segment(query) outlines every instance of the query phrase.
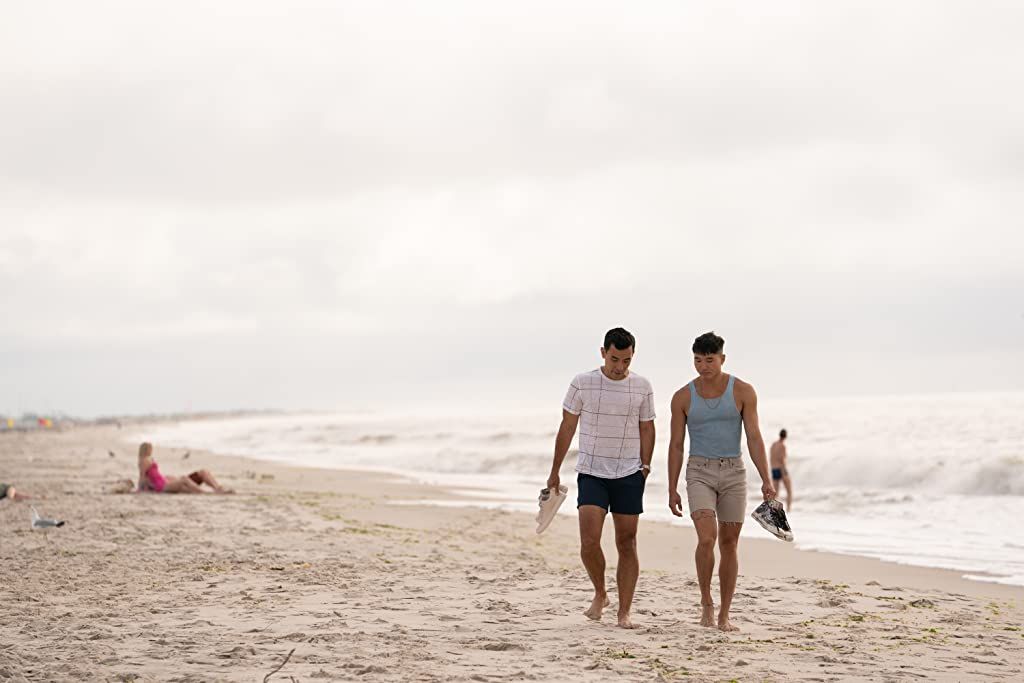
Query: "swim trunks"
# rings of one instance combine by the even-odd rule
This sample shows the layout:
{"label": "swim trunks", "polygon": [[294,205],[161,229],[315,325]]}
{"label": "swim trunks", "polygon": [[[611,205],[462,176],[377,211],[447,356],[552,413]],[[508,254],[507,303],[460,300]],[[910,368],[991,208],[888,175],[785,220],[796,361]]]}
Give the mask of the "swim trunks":
{"label": "swim trunks", "polygon": [[641,470],[620,478],[603,478],[581,473],[577,474],[578,494],[577,506],[594,505],[616,514],[637,515],[643,513],[643,497],[645,486],[645,479]]}

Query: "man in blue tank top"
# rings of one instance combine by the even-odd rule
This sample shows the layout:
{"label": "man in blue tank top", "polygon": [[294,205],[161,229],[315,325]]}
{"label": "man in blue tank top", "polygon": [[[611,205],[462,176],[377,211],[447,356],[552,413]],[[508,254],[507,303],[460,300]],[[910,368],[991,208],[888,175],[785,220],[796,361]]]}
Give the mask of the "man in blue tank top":
{"label": "man in blue tank top", "polygon": [[[697,337],[692,348],[698,377],[675,393],[671,402],[671,434],[669,448],[669,506],[674,515],[682,517],[682,500],[677,488],[683,462],[685,432],[689,430],[691,443],[685,478],[689,508],[698,536],[695,559],[702,606],[701,625],[728,631],[739,630],[730,623],[729,613],[738,575],[737,547],[746,507],[746,475],[741,452],[741,429],[745,431],[748,451],[762,481],[761,490],[765,501],[775,497],[764,446],[758,422],[756,393],[751,385],[723,372],[724,340],[712,331]],[[721,556],[719,568],[721,605],[716,619],[711,592],[711,580],[714,569],[716,540]]]}

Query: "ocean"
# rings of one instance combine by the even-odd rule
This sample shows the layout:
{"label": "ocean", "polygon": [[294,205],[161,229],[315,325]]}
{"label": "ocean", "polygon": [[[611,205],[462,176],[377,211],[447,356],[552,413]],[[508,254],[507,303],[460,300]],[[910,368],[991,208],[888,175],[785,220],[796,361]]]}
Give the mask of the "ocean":
{"label": "ocean", "polygon": [[[1024,585],[1024,435],[1024,393],[958,394],[761,401],[759,409],[766,447],[783,427],[788,430],[789,469],[796,494],[790,518],[798,548],[864,556],[905,564],[954,569],[970,579]],[[485,415],[462,412],[458,415],[366,412],[274,415],[180,422],[158,426],[139,436],[165,447],[191,447],[302,466],[385,471],[461,492],[470,505],[532,511],[548,473],[560,411],[556,396],[551,408]],[[664,406],[657,419],[658,441],[646,493],[644,518],[689,525],[670,514],[667,503],[668,406]],[[567,457],[561,478],[575,496],[575,450]],[[747,458],[751,510],[760,500],[756,472]],[[745,537],[772,538],[752,521],[744,526]],[[573,515],[575,505],[565,504],[563,512]],[[452,504],[431,500],[410,502]],[[679,487],[685,504],[685,485]]]}

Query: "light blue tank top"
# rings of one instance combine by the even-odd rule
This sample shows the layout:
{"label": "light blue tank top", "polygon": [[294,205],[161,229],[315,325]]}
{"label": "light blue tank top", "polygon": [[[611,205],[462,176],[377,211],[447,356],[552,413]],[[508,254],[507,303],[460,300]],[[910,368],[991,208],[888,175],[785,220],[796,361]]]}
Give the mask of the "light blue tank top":
{"label": "light blue tank top", "polygon": [[721,459],[740,457],[741,453],[740,447],[742,424],[741,414],[737,409],[733,391],[735,376],[730,376],[724,393],[720,398],[704,399],[698,393],[693,381],[689,385],[691,395],[690,408],[687,414],[687,427],[690,437],[690,455]]}

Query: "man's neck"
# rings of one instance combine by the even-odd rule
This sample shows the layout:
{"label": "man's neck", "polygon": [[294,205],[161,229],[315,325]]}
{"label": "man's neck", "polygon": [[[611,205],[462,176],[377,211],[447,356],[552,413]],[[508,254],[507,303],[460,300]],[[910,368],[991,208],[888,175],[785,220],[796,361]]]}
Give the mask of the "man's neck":
{"label": "man's neck", "polygon": [[726,375],[723,371],[711,378],[706,379],[703,377],[700,378],[700,388],[706,393],[718,393],[720,389],[723,393],[728,380]]}
{"label": "man's neck", "polygon": [[622,377],[616,378],[609,374],[602,365],[600,368],[601,373],[608,379],[612,381],[620,381],[625,379],[630,375],[628,370],[624,373]]}

